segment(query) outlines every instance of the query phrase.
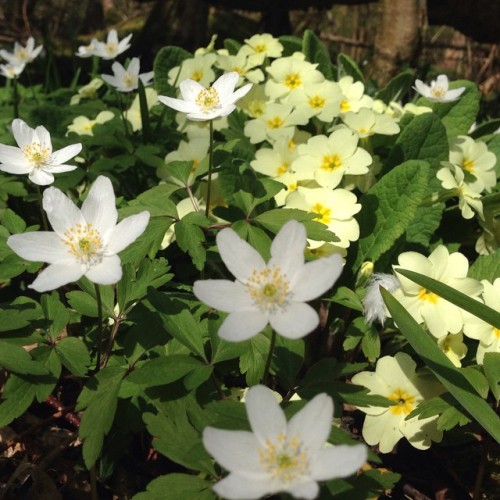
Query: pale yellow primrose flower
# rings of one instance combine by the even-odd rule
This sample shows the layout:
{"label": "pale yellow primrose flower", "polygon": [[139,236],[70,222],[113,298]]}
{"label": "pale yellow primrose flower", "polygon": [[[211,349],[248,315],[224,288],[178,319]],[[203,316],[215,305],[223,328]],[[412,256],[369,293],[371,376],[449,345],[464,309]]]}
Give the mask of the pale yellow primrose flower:
{"label": "pale yellow primrose flower", "polygon": [[[464,312],[464,327],[463,331],[466,336],[473,339],[479,340],[476,356],[476,360],[478,364],[483,364],[484,357],[485,353],[490,352],[500,353],[500,330],[469,313]],[[496,311],[500,311],[500,278],[497,278],[493,283],[483,280],[481,282],[484,288],[482,296],[484,304]]]}
{"label": "pale yellow primrose flower", "polygon": [[115,115],[111,111],[102,111],[97,115],[95,119],[91,120],[83,115],[74,118],[73,122],[67,128],[68,132],[74,132],[79,135],[86,135],[93,136],[93,127],[97,124],[102,124],[113,119]]}
{"label": "pale yellow primrose flower", "polygon": [[43,45],[39,45],[39,46],[35,48],[35,40],[33,37],[29,37],[25,47],[17,42],[16,41],[14,45],[14,49],[12,53],[4,49],[0,50],[0,56],[8,62],[12,66],[19,66],[27,64],[31,62],[39,55],[43,48]]}
{"label": "pale yellow primrose flower", "polygon": [[[129,109],[125,111],[124,116],[132,125],[132,130],[135,132],[142,129],[142,118],[140,104],[140,100],[139,95],[136,95]],[[158,102],[158,96],[156,91],[152,88],[145,88],[146,103],[149,112],[153,106],[155,106]]]}
{"label": "pale yellow primrose flower", "polygon": [[342,272],[342,258],[338,255],[305,263],[304,254],[306,243],[306,231],[304,225],[292,220],[284,225],[276,236],[271,246],[271,258],[267,263],[255,249],[239,237],[235,231],[229,228],[222,229],[216,236],[217,247],[224,263],[231,273],[236,277],[236,281],[216,279],[195,281],[193,291],[197,298],[211,307],[229,313],[219,329],[218,334],[223,339],[235,342],[246,340],[258,334],[269,324],[279,334],[288,338],[301,338],[315,329],[319,323],[318,313],[306,303],[318,297],[331,288]]}
{"label": "pale yellow primrose flower", "polygon": [[434,337],[440,338],[450,333],[457,333],[462,330],[464,324],[463,311],[458,307],[401,275],[396,271],[400,268],[416,272],[432,278],[445,284],[473,298],[478,297],[482,291],[483,287],[479,281],[467,277],[469,265],[467,258],[462,254],[458,252],[450,254],[445,246],[440,245],[432,252],[428,258],[418,252],[405,252],[399,255],[398,261],[399,266],[392,266],[401,284],[401,288],[395,291],[393,295],[408,311],[419,324],[424,323]]}
{"label": "pale yellow primrose flower", "polygon": [[435,80],[431,81],[430,86],[424,84],[421,80],[417,79],[413,88],[421,95],[434,102],[449,102],[456,101],[462,94],[465,90],[465,87],[461,87],[456,89],[449,89],[449,82],[447,76],[441,73]]}
{"label": "pale yellow primrose flower", "polygon": [[301,53],[294,53],[292,56],[281,58],[274,61],[266,70],[270,74],[272,78],[267,81],[265,85],[265,91],[267,96],[272,100],[282,100],[288,96],[312,84],[321,82],[325,80],[324,76],[320,71],[316,69],[317,64],[313,64],[305,60],[305,55]]}
{"label": "pale yellow primrose flower", "polygon": [[350,111],[344,114],[342,119],[347,126],[358,134],[361,139],[375,134],[388,135],[394,135],[400,132],[399,126],[393,118],[386,114],[375,113],[374,111],[366,108],[362,108],[356,113]]}
{"label": "pale yellow primrose flower", "polygon": [[254,69],[259,64],[253,60],[247,55],[239,53],[235,55],[218,55],[217,58],[216,65],[221,69],[226,72],[236,71],[240,76],[238,84],[242,84],[245,80],[255,84],[262,82],[265,78],[263,71],[260,68]]}
{"label": "pale yellow primrose flower", "polygon": [[154,74],[153,71],[141,74],[139,74],[140,68],[140,62],[139,58],[135,57],[130,60],[130,61],[126,69],[123,65],[118,62],[114,62],[112,66],[113,75],[102,74],[100,78],[118,91],[127,93],[138,89],[140,79],[145,87],[150,84]]}
{"label": "pale yellow primrose flower", "polygon": [[92,99],[97,96],[97,90],[102,87],[104,83],[102,79],[98,78],[94,78],[88,84],[81,87],[78,91],[78,93],[72,96],[70,101],[70,105],[75,105],[79,103],[82,98],[87,98]]}
{"label": "pale yellow primrose flower", "polygon": [[[415,115],[419,115],[434,112],[430,107],[422,106],[418,106],[412,103],[407,103],[403,106],[397,102],[391,101],[385,110],[385,113],[389,114],[395,121],[399,122],[403,115],[409,113]],[[372,109],[376,112],[375,106]]]}
{"label": "pale yellow primrose flower", "polygon": [[28,178],[34,183],[40,185],[47,185],[54,182],[54,173],[70,172],[78,167],[64,163],[78,154],[82,148],[81,143],[67,146],[57,151],[53,151],[50,134],[45,127],[39,126],[33,129],[20,119],[14,119],[12,123],[12,132],[18,147],[0,144],[0,170],[8,173],[21,175],[28,174]]}
{"label": "pale yellow primrose flower", "polygon": [[117,254],[138,238],[144,231],[149,221],[149,212],[145,211],[126,218],[117,224],[118,214],[115,204],[115,197],[111,181],[106,177],[100,176],[95,180],[80,210],[60,189],[52,187],[45,189],[43,195],[43,206],[54,232],[45,231],[29,232],[10,236],[7,241],[8,246],[21,257],[30,261],[46,262],[50,265],[43,270],[29,287],[39,292],[45,292],[78,280],[84,275],[94,283],[106,285],[117,283],[122,277],[121,261]]}
{"label": "pale yellow primrose flower", "polygon": [[239,49],[239,54],[248,55],[258,64],[262,64],[266,58],[276,58],[280,57],[284,49],[282,44],[270,34],[256,34],[249,39],[245,39],[245,44]]}
{"label": "pale yellow primrose flower", "polygon": [[[295,208],[318,214],[314,219],[324,224],[341,240],[333,243],[338,247],[345,248],[349,247],[351,241],[356,241],[359,237],[359,224],[353,216],[361,210],[361,205],[357,203],[356,195],[351,192],[344,189],[316,188],[309,188],[298,186],[297,189],[288,195],[285,202],[285,208]],[[308,240],[309,248],[315,248],[320,246],[325,242],[321,241]]]}
{"label": "pale yellow primrose flower", "polygon": [[292,169],[297,175],[300,180],[314,179],[321,187],[334,188],[340,184],[344,175],[350,174],[354,175],[365,174],[369,171],[368,166],[372,163],[372,159],[368,152],[358,146],[359,138],[354,132],[346,128],[333,131],[329,136],[319,135],[310,138],[307,143],[298,146],[298,156],[292,164]]}
{"label": "pale yellow primrose flower", "polygon": [[484,219],[483,212],[483,205],[481,200],[481,196],[478,192],[473,190],[464,180],[464,171],[459,167],[450,164],[449,167],[444,167],[437,172],[436,176],[441,182],[442,187],[447,190],[451,190],[454,195],[458,196],[459,200],[459,206],[462,216],[466,219],[470,219],[474,217],[474,211],[476,211],[481,218]]}
{"label": "pale yellow primrose flower", "polygon": [[373,99],[369,96],[364,94],[364,86],[362,82],[357,81],[355,82],[352,76],[343,76],[338,82],[342,95],[340,106],[340,111],[342,114],[349,111],[356,112],[363,108],[371,108],[373,104]]}
{"label": "pale yellow primrose flower", "polygon": [[217,55],[213,53],[208,53],[184,60],[181,65],[173,68],[168,73],[168,83],[171,85],[179,85],[179,83],[186,79],[193,80],[204,86],[208,86],[215,78],[215,73],[212,67],[217,59]]}
{"label": "pale yellow primrose flower", "polygon": [[286,101],[307,113],[309,119],[315,115],[318,119],[327,123],[331,123],[334,117],[339,116],[340,112],[340,103],[342,99],[342,94],[339,85],[335,82],[325,81],[320,83],[307,85],[290,95]]}
{"label": "pale yellow primrose flower", "polygon": [[479,193],[485,190],[489,193],[496,184],[496,178],[495,165],[497,160],[495,154],[487,149],[487,145],[481,141],[476,141],[470,137],[466,136],[458,136],[454,141],[450,149],[449,162],[440,162],[445,166],[455,165],[473,176],[474,180],[470,181],[466,179],[465,181],[471,189]]}
{"label": "pale yellow primrose flower", "polygon": [[302,111],[297,110],[290,104],[270,103],[267,104],[263,115],[257,118],[249,120],[245,123],[244,132],[245,136],[249,137],[251,143],[253,144],[262,142],[266,140],[273,142],[282,136],[291,140],[295,133],[295,125],[306,125],[308,121],[307,114]]}
{"label": "pale yellow primrose flower", "polygon": [[236,107],[235,103],[249,91],[253,84],[248,84],[235,91],[234,90],[240,75],[236,72],[230,72],[223,75],[216,80],[210,88],[205,88],[196,81],[187,79],[182,81],[179,87],[183,99],[177,99],[165,96],[159,96],[158,100],[162,103],[178,111],[185,113],[188,119],[196,121],[206,121],[230,114]]}
{"label": "pale yellow primrose flower", "polygon": [[239,107],[244,111],[252,118],[258,118],[262,116],[265,112],[267,105],[267,99],[263,85],[253,85],[251,89],[239,102]]}
{"label": "pale yellow primrose flower", "polygon": [[416,372],[416,364],[408,354],[399,351],[395,356],[384,356],[377,361],[375,372],[363,371],[355,375],[352,379],[353,383],[368,388],[371,394],[385,397],[396,404],[388,407],[357,407],[366,414],[362,432],[363,437],[369,446],[378,445],[380,453],[390,453],[401,438],[405,437],[411,445],[418,449],[428,449],[431,445],[431,441],[440,442],[442,438],[442,432],[437,429],[437,424],[438,415],[422,419],[415,417],[405,421],[406,416],[410,414],[420,402],[438,395],[444,391],[443,387],[437,382],[427,379]]}
{"label": "pale yellow primrose flower", "polygon": [[206,426],[203,433],[203,445],[220,465],[231,473],[213,486],[215,493],[223,498],[230,499],[250,500],[282,492],[290,493],[294,498],[315,499],[319,493],[318,482],[353,475],[367,460],[367,449],[365,445],[328,445],[327,440],[331,431],[333,416],[333,401],[325,392],[314,397],[287,422],[285,415],[271,390],[261,384],[250,388],[245,397],[245,406],[252,431],[224,430]]}
{"label": "pale yellow primrose flower", "polygon": [[461,367],[461,360],[466,356],[467,352],[467,347],[463,342],[463,336],[462,332],[457,332],[459,333],[449,334],[437,339],[438,346],[456,367]]}

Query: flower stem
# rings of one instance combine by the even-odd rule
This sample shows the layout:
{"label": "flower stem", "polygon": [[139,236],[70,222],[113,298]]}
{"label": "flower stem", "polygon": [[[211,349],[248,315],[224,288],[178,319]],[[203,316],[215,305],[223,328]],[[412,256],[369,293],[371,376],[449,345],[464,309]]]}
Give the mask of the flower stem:
{"label": "flower stem", "polygon": [[211,181],[213,165],[213,120],[209,120],[209,135],[210,133],[209,141],[210,139],[209,148],[209,163],[207,183],[206,206],[205,212],[205,216],[208,217],[210,209],[211,187]]}
{"label": "flower stem", "polygon": [[271,335],[269,352],[268,356],[264,370],[263,379],[263,384],[267,386],[269,378],[271,362],[272,362],[273,353],[276,341],[276,332],[273,330]]}
{"label": "flower stem", "polygon": [[103,336],[103,322],[102,303],[102,299],[100,291],[99,285],[95,283],[94,286],[95,286],[97,305],[98,315],[97,322],[98,320],[97,343],[97,349],[96,366],[96,370],[95,368],[96,374],[100,370],[101,366],[101,359]]}
{"label": "flower stem", "polygon": [[46,213],[44,209],[43,208],[43,199],[41,190],[39,185],[36,186],[37,190],[39,206],[41,214],[43,229],[48,232],[49,226]]}
{"label": "flower stem", "polygon": [[121,93],[118,91],[116,91],[118,98],[121,116],[124,127],[125,135],[128,138],[130,138],[130,134],[128,125],[128,121],[126,117],[125,118],[126,108],[126,103],[122,97]]}
{"label": "flower stem", "polygon": [[109,360],[118,329],[124,316],[120,314],[114,317],[114,322],[106,350],[102,358],[101,363],[101,368],[105,368]]}
{"label": "flower stem", "polygon": [[17,77],[12,78],[13,84],[13,111],[14,119],[19,118],[19,103],[18,86]]}

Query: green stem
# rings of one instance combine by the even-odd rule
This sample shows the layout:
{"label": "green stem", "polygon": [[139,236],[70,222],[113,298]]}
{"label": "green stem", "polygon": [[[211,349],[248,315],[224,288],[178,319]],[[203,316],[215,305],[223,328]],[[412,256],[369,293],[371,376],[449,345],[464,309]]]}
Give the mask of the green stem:
{"label": "green stem", "polygon": [[210,136],[209,153],[209,163],[207,183],[206,207],[205,212],[205,216],[208,217],[210,210],[211,188],[211,181],[213,165],[213,120],[210,120],[209,123]]}
{"label": "green stem", "polygon": [[101,366],[101,358],[103,338],[103,316],[102,299],[100,291],[99,285],[95,283],[94,286],[95,286],[98,315],[97,322],[98,320],[97,341],[97,349],[96,366],[96,370],[95,368],[96,374],[100,370]]}
{"label": "green stem", "polygon": [[125,135],[129,140],[131,134],[130,134],[128,125],[128,121],[125,116],[126,108],[126,103],[122,97],[121,93],[117,90],[116,93],[117,93],[121,116],[124,127]]}
{"label": "green stem", "polygon": [[47,216],[45,211],[43,207],[43,198],[41,190],[39,185],[36,185],[38,197],[39,206],[41,214],[42,222],[44,231],[48,231],[49,230],[49,226]]}
{"label": "green stem", "polygon": [[267,386],[269,378],[271,362],[272,362],[273,353],[276,341],[276,333],[273,329],[271,336],[269,352],[268,356],[264,370],[263,379],[263,384]]}
{"label": "green stem", "polygon": [[119,327],[123,318],[121,314],[114,316],[114,322],[106,350],[102,358],[101,363],[101,368],[105,368],[109,360],[114,343]]}
{"label": "green stem", "polygon": [[20,118],[19,117],[19,103],[18,86],[17,77],[13,77],[13,109],[14,119]]}

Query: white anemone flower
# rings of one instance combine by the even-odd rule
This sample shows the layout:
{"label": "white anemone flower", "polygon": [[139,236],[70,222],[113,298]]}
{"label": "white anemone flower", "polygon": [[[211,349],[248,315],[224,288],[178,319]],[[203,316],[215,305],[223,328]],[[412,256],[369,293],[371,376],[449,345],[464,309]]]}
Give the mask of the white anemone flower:
{"label": "white anemone flower", "polygon": [[22,119],[14,119],[12,123],[12,131],[18,147],[0,144],[0,170],[12,174],[28,174],[29,179],[34,183],[40,185],[48,185],[54,181],[54,173],[59,173],[75,170],[76,166],[64,163],[81,152],[82,147],[80,143],[67,146],[57,151],[53,152],[50,134],[42,125],[33,130]]}
{"label": "white anemone flower", "polygon": [[457,100],[465,90],[465,87],[461,87],[456,89],[449,89],[449,81],[446,75],[442,74],[437,76],[436,80],[431,81],[430,86],[424,84],[421,80],[417,79],[413,88],[420,94],[433,102],[452,102]]}
{"label": "white anemone flower", "polygon": [[95,47],[92,54],[102,58],[102,59],[109,60],[116,58],[120,54],[127,50],[130,46],[130,39],[132,38],[132,34],[127,35],[126,37],[121,40],[118,39],[117,31],[113,28],[108,34],[106,42],[95,41]]}
{"label": "white anemone flower", "polygon": [[273,392],[263,385],[257,385],[250,388],[245,397],[245,406],[252,431],[228,430],[206,427],[203,433],[203,442],[206,449],[230,474],[212,486],[217,495],[229,499],[255,499],[280,492],[289,493],[295,498],[314,499],[319,495],[318,481],[322,481],[351,476],[367,461],[367,449],[365,445],[330,445],[326,442],[331,430],[333,411],[333,400],[324,393],[317,395],[310,401],[288,421]]}
{"label": "white anemone flower", "polygon": [[9,79],[13,79],[18,78],[25,68],[25,64],[11,65],[13,64],[7,64],[3,65],[4,64],[0,65],[0,74],[5,77]]}
{"label": "white anemone flower", "polygon": [[187,118],[196,121],[206,121],[230,114],[236,107],[235,103],[242,97],[247,94],[253,84],[248,84],[235,91],[233,91],[239,79],[239,74],[236,72],[229,72],[224,74],[215,81],[211,87],[205,88],[196,81],[188,79],[182,81],[179,85],[182,99],[178,99],[165,96],[159,96],[158,100],[164,104],[180,112],[186,113]]}
{"label": "white anemone flower", "polygon": [[102,74],[100,78],[120,92],[129,92],[138,89],[139,81],[140,79],[145,87],[150,84],[154,74],[153,71],[141,74],[139,74],[140,68],[140,63],[139,58],[131,58],[126,70],[123,65],[118,62],[114,62],[112,66],[113,75]]}
{"label": "white anemone flower", "polygon": [[46,189],[43,194],[43,207],[55,232],[44,231],[30,232],[10,236],[7,241],[8,246],[21,257],[31,261],[46,262],[50,265],[41,273],[29,287],[39,292],[48,291],[78,280],[84,275],[92,282],[105,285],[117,283],[122,277],[121,260],[117,254],[138,238],[144,231],[149,221],[149,212],[145,211],[126,218],[117,224],[118,214],[115,204],[115,196],[111,182],[107,177],[99,176],[92,186],[86,199],[82,205],[81,210],[59,189],[52,187]]}
{"label": "white anemone flower", "polygon": [[293,219],[285,224],[276,236],[271,246],[271,258],[267,264],[258,252],[229,228],[224,229],[217,234],[217,246],[222,259],[229,271],[236,277],[236,281],[222,280],[200,280],[195,282],[193,291],[197,298],[212,307],[229,313],[220,328],[218,333],[221,338],[232,341],[242,341],[250,338],[257,334],[269,323],[276,332],[288,338],[300,338],[314,330],[319,323],[318,313],[306,302],[316,298],[331,288],[342,272],[342,258],[339,254],[305,264],[304,251],[306,244],[306,231],[304,226]]}
{"label": "white anemone flower", "polygon": [[39,55],[43,48],[43,45],[39,45],[39,46],[35,48],[35,41],[33,37],[29,37],[25,47],[17,42],[16,41],[14,45],[14,49],[12,53],[5,50],[0,50],[0,57],[6,60],[9,64],[13,66],[17,66],[30,63]]}
{"label": "white anemone flower", "polygon": [[83,58],[88,58],[94,56],[98,55],[97,54],[96,50],[99,43],[94,37],[88,45],[83,45],[78,47],[77,52],[74,54],[78,57]]}

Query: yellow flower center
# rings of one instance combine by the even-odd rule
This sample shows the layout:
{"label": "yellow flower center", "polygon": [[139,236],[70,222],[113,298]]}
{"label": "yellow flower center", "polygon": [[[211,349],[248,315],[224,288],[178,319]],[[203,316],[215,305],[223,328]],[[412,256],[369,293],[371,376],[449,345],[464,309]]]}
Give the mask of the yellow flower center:
{"label": "yellow flower center", "polygon": [[198,82],[201,81],[201,80],[203,76],[203,71],[199,70],[195,70],[191,75],[191,79]]}
{"label": "yellow flower center", "polygon": [[313,96],[315,97],[311,97],[308,101],[309,106],[314,109],[321,109],[324,107],[326,100],[320,96]]}
{"label": "yellow flower center", "polygon": [[267,47],[265,44],[259,44],[254,47],[254,51],[257,53],[262,53],[266,51]]}
{"label": "yellow flower center", "polygon": [[342,167],[342,161],[340,157],[336,154],[332,154],[334,155],[326,155],[323,157],[323,161],[321,165],[321,168],[325,170],[332,171],[336,170],[338,168]]}
{"label": "yellow flower center", "polygon": [[202,111],[206,112],[210,112],[219,107],[220,105],[220,101],[218,93],[216,89],[212,87],[207,88],[209,89],[202,89],[199,93],[195,100],[196,104],[200,107]]}
{"label": "yellow flower center", "polygon": [[278,166],[276,172],[277,172],[277,176],[279,176],[287,172],[289,168],[289,164],[285,162],[283,164]]}
{"label": "yellow flower center", "polygon": [[266,441],[266,445],[258,450],[260,462],[266,472],[274,478],[285,483],[289,483],[301,476],[309,474],[309,463],[307,453],[303,448],[301,441],[296,436],[288,440],[284,434],[279,434],[274,442],[268,439]]}
{"label": "yellow flower center", "polygon": [[267,124],[270,129],[276,129],[280,128],[284,125],[284,121],[280,116],[276,116],[271,119],[267,120]]}
{"label": "yellow flower center", "polygon": [[421,288],[418,294],[419,299],[423,301],[427,301],[432,303],[435,304],[438,302],[439,296],[429,291],[424,288]]}
{"label": "yellow flower center", "polygon": [[500,338],[500,329],[493,327],[493,331],[494,335],[498,338]]}
{"label": "yellow flower center", "polygon": [[343,99],[340,104],[340,109],[342,113],[345,113],[351,109],[351,107],[347,99]]}
{"label": "yellow flower center", "polygon": [[63,242],[67,247],[68,252],[76,258],[79,262],[90,266],[101,262],[104,250],[104,248],[99,231],[92,226],[92,224],[77,224],[65,232]]}
{"label": "yellow flower center", "polygon": [[275,311],[286,306],[289,298],[290,288],[288,280],[279,267],[274,266],[270,268],[267,267],[263,269],[253,271],[247,282],[247,291],[256,304],[261,310],[268,311]]}
{"label": "yellow flower center", "polygon": [[462,162],[462,169],[472,174],[474,174],[474,161],[470,159],[464,158]]}
{"label": "yellow flower center", "polygon": [[26,146],[22,150],[26,158],[34,167],[39,168],[45,165],[50,162],[50,155],[51,151],[50,148],[43,146],[39,141],[35,141],[30,144]]}
{"label": "yellow flower center", "polygon": [[302,85],[302,81],[299,74],[297,73],[292,73],[285,76],[284,82],[285,86],[292,90],[297,88]]}
{"label": "yellow flower center", "polygon": [[116,53],[118,48],[118,46],[117,44],[113,42],[106,43],[105,50],[108,54],[112,55]]}
{"label": "yellow flower center", "polygon": [[436,86],[432,88],[431,87],[430,92],[431,96],[438,99],[441,99],[445,97],[447,92],[444,88],[439,86]]}
{"label": "yellow flower center", "polygon": [[18,59],[22,61],[26,61],[28,59],[29,55],[25,47],[17,51],[16,54],[15,54]]}
{"label": "yellow flower center", "polygon": [[240,67],[236,66],[238,67],[233,67],[232,70],[233,71],[237,72],[239,75],[244,75],[245,73],[244,69]]}
{"label": "yellow flower center", "polygon": [[311,207],[311,212],[318,214],[318,216],[314,219],[320,222],[325,224],[329,224],[331,221],[331,214],[332,210],[331,209],[326,207],[319,203],[316,203],[315,205]]}
{"label": "yellow flower center", "polygon": [[248,104],[248,108],[249,114],[253,117],[257,118],[263,115],[265,111],[265,104],[263,101],[259,101],[255,100],[256,101],[253,101]]}
{"label": "yellow flower center", "polygon": [[397,403],[397,404],[390,407],[390,409],[393,415],[407,415],[412,411],[415,406],[415,402],[416,398],[415,396],[405,392],[402,388],[397,388],[392,394],[388,396],[388,399]]}
{"label": "yellow flower center", "polygon": [[126,73],[123,78],[123,82],[125,87],[133,87],[137,84],[135,76],[132,75],[128,73]]}

